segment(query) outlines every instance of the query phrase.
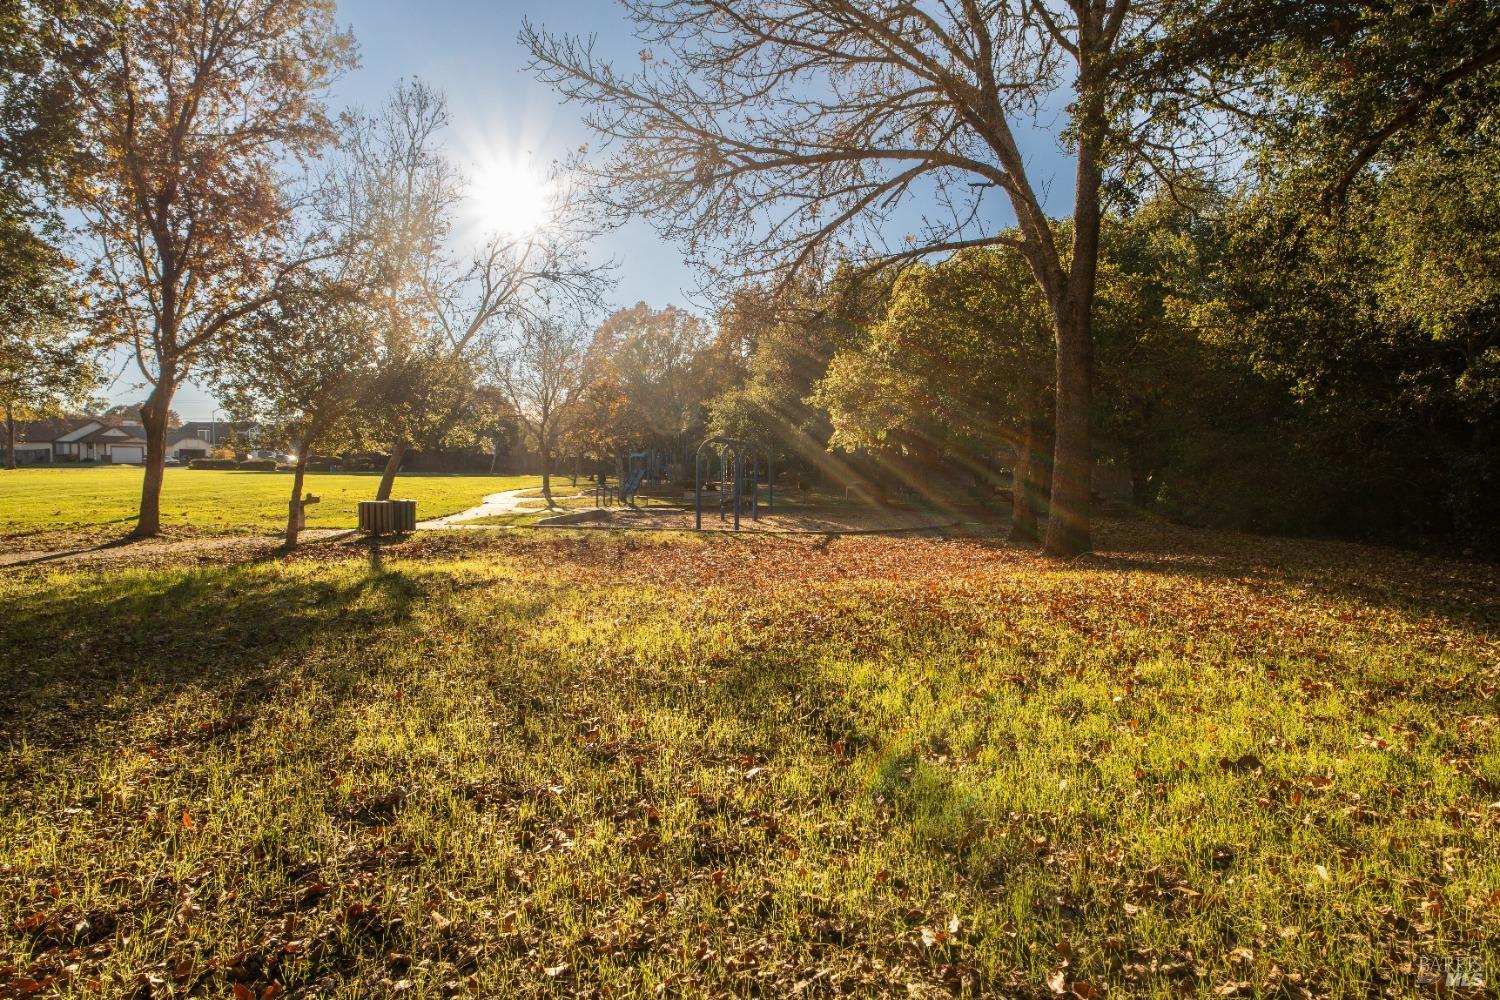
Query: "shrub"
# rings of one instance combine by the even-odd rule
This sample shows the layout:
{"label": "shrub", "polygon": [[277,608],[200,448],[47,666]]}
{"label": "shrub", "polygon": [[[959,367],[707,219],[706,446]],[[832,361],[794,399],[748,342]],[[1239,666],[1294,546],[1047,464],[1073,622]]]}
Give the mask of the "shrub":
{"label": "shrub", "polygon": [[233,459],[226,459],[211,458],[207,459],[193,459],[188,464],[188,468],[192,470],[233,470],[239,468],[240,464]]}
{"label": "shrub", "polygon": [[241,471],[277,471],[277,463],[273,460],[265,459],[263,460],[248,460],[238,463],[238,469]]}

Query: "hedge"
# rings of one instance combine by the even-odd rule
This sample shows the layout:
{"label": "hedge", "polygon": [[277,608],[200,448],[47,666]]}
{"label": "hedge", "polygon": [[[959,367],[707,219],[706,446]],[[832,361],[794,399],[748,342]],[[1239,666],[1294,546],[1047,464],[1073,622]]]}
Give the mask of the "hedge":
{"label": "hedge", "polygon": [[238,463],[238,467],[240,471],[277,471],[277,463],[273,460],[248,460]]}
{"label": "hedge", "polygon": [[234,470],[241,467],[239,463],[233,459],[192,459],[188,464],[188,468],[192,470]]}

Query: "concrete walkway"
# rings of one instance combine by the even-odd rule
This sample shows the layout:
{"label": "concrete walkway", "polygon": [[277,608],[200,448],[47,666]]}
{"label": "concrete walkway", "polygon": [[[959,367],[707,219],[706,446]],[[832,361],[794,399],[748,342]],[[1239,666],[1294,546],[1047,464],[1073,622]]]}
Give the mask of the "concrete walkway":
{"label": "concrete walkway", "polygon": [[[521,513],[539,513],[545,510],[544,501],[538,496],[527,497],[522,495],[537,492],[539,487],[511,490],[485,496],[479,505],[463,511],[437,518],[418,522],[417,530],[438,530],[465,526],[465,522],[492,516]],[[571,499],[576,495],[558,491],[554,493],[554,500]],[[496,527],[491,525],[478,527]]]}

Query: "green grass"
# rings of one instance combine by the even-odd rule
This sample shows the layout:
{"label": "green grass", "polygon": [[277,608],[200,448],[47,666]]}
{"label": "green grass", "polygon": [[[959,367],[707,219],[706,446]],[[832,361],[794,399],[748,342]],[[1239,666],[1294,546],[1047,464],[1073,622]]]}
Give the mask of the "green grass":
{"label": "green grass", "polygon": [[[577,488],[568,486],[565,479],[561,484],[554,482],[552,490],[554,498],[573,498],[586,487],[581,486]],[[537,500],[543,498],[543,493],[540,488],[524,490],[517,495],[519,499]]]}
{"label": "green grass", "polygon": [[539,510],[523,510],[468,519],[461,523],[467,527],[502,527],[532,525],[545,518],[557,515],[561,510],[537,509]]}
{"label": "green grass", "polygon": [[1500,595],[1493,568],[1345,547],[1115,527],[1101,556],[1059,565],[1027,551],[973,540],[646,537],[587,533],[449,533],[382,548],[324,545],[282,561],[110,571],[29,569],[0,576],[0,930],[0,994],[26,980],[67,995],[411,996],[1050,995],[1049,981],[1077,996],[1358,996],[1411,994],[1419,955],[1472,955],[1500,974]]}
{"label": "green grass", "polygon": [[[52,532],[71,532],[131,525],[137,512],[143,472],[139,467],[0,470],[0,536]],[[162,519],[165,527],[209,534],[275,533],[284,527],[292,477],[286,473],[167,469],[162,498]],[[532,486],[539,477],[470,475],[406,474],[397,478],[394,495],[417,500],[419,517],[425,519],[458,512],[477,505],[486,494]],[[356,502],[373,498],[379,474],[312,474],[307,475],[305,490],[321,497],[320,503],[308,509],[309,528],[342,528],[356,525]]]}

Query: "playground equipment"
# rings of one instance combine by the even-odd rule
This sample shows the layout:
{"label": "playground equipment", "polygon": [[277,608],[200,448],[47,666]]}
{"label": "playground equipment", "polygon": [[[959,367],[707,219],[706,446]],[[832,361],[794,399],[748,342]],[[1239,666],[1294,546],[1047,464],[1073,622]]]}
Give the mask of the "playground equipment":
{"label": "playground equipment", "polygon": [[774,502],[774,472],[770,453],[755,442],[716,436],[703,441],[695,452],[695,527],[701,531],[703,518],[705,449],[708,449],[707,460],[711,464],[717,457],[718,463],[717,495],[720,521],[726,520],[726,505],[733,511],[734,530],[739,532],[742,509],[748,501],[751,520],[758,520],[760,487],[759,470],[763,461],[767,478],[767,510],[772,509]]}
{"label": "playground equipment", "polygon": [[601,472],[591,484],[588,492],[594,500],[595,508],[612,506],[618,497],[619,491],[616,486],[609,485],[605,475]]}
{"label": "playground equipment", "polygon": [[642,474],[642,484],[652,486],[663,486],[669,484],[676,478],[674,474],[679,465],[679,457],[669,449],[649,448],[644,450],[631,453],[628,458],[628,467],[630,471],[640,470]]}
{"label": "playground equipment", "polygon": [[634,498],[639,494],[646,475],[646,469],[642,467],[635,467],[629,471],[626,478],[619,486],[619,498],[621,502],[634,506]]}
{"label": "playground equipment", "polygon": [[[670,491],[673,484],[679,480],[683,464],[680,457],[669,449],[650,448],[628,454],[624,474],[618,486],[607,485],[602,473],[590,485],[588,492],[594,499],[596,507],[608,506],[615,502],[634,506],[639,496],[657,491]],[[664,492],[654,495],[668,495]]]}
{"label": "playground equipment", "polygon": [[626,475],[619,489],[619,500],[634,506],[635,498],[648,488],[671,484],[674,465],[671,452],[663,449],[652,448],[628,454]]}

